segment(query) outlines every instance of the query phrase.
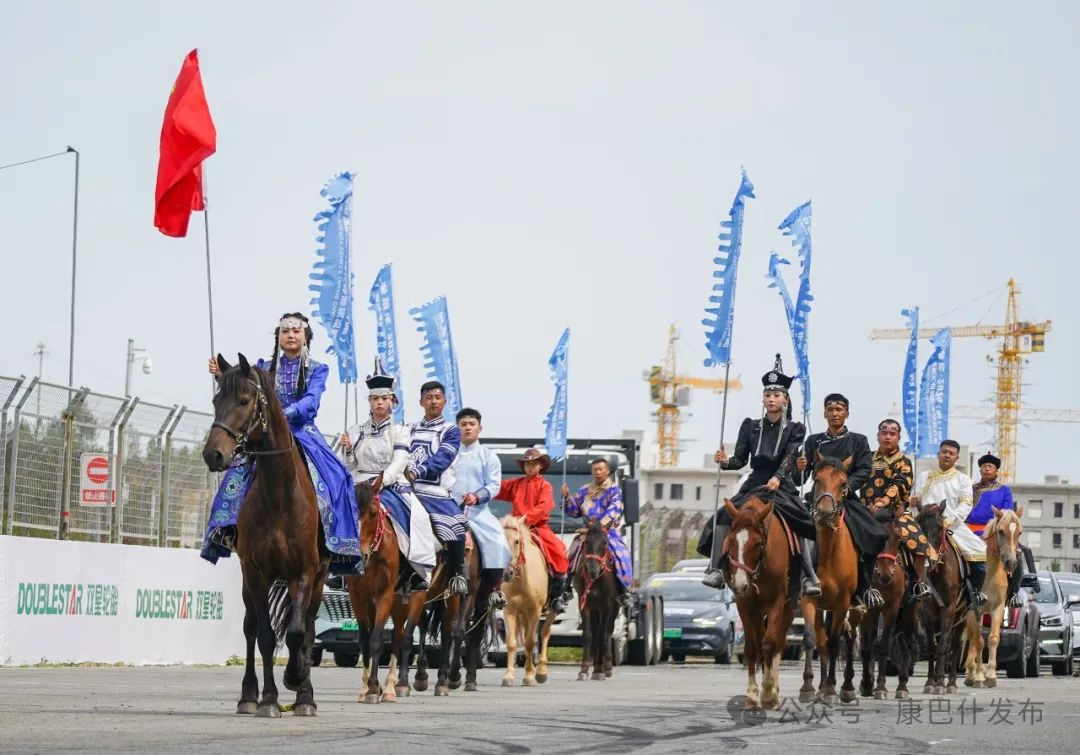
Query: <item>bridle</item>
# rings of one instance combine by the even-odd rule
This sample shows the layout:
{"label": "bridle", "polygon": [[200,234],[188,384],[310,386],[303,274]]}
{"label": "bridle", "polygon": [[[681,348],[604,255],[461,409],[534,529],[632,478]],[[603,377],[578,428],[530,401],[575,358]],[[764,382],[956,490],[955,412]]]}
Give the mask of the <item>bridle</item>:
{"label": "bridle", "polygon": [[381,503],[381,499],[378,493],[374,493],[371,500],[367,505],[376,507],[376,519],[375,530],[369,546],[366,551],[362,549],[361,554],[365,567],[371,556],[379,551],[381,548],[386,529],[387,512]]}
{"label": "bridle", "polygon": [[[729,553],[728,562],[731,566],[746,573],[751,584],[756,591],[761,592],[757,582],[765,562],[765,555],[767,547],[768,528],[772,514],[771,511],[757,527],[760,537],[758,545],[761,552],[753,569],[746,564],[739,560]],[[724,546],[734,532],[732,529],[725,540]]]}
{"label": "bridle", "polygon": [[511,581],[517,577],[520,569],[526,562],[525,537],[529,537],[529,532],[527,527],[523,525],[517,526],[518,539],[518,553],[514,560],[508,567],[507,572],[506,581]]}
{"label": "bridle", "polygon": [[235,441],[234,457],[239,455],[252,456],[263,456],[287,453],[296,446],[290,434],[290,443],[288,447],[268,450],[251,450],[247,448],[251,433],[257,428],[265,434],[268,429],[269,411],[267,398],[260,382],[249,378],[247,382],[254,387],[256,394],[256,406],[244,431],[238,432],[224,423],[216,420],[212,423],[211,428],[218,428],[226,432]]}
{"label": "bridle", "polygon": [[[815,497],[814,504],[812,512],[815,522],[827,526],[835,532],[839,527],[839,521],[842,511],[841,503],[833,493],[826,491]],[[832,499],[833,505],[832,509],[828,512],[822,511],[819,507],[820,502],[826,498]]]}

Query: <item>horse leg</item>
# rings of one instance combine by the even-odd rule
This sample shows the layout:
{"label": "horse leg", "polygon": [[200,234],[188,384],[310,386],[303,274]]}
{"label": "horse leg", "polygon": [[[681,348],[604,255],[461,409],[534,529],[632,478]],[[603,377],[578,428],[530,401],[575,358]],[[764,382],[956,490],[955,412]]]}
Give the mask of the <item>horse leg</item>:
{"label": "horse leg", "polygon": [[874,693],[872,672],[875,662],[880,654],[875,646],[877,631],[877,610],[871,610],[863,617],[859,627],[861,640],[860,647],[860,653],[862,665],[862,672],[859,690],[859,694],[863,697],[871,697]]}
{"label": "horse leg", "polygon": [[316,706],[313,695],[313,689],[310,679],[310,660],[305,648],[307,640],[307,610],[315,569],[310,569],[290,586],[291,607],[289,624],[286,633],[286,644],[289,649],[289,660],[283,675],[283,682],[287,688],[296,691],[292,715],[305,717],[316,715]]}
{"label": "horse leg", "polygon": [[427,690],[429,682],[427,648],[430,624],[433,611],[429,609],[421,608],[417,666],[413,686],[416,691],[422,692]]}
{"label": "horse leg", "polygon": [[[740,609],[744,630],[744,654],[748,678],[745,705],[745,709],[754,709],[760,707],[759,694],[759,688],[757,680],[757,667],[760,660],[760,648],[761,644],[762,620],[756,606],[751,606],[745,613]],[[747,617],[752,617],[753,621],[747,621]]]}
{"label": "horse leg", "polygon": [[[883,613],[881,619],[881,628],[873,650],[877,671],[877,677],[874,692],[874,699],[884,700],[888,698],[887,681],[887,665],[894,642],[895,632],[895,616],[888,613]],[[898,665],[902,662],[906,662],[905,658],[896,658],[893,663]]]}
{"label": "horse leg", "polygon": [[981,666],[982,646],[981,632],[975,614],[969,612],[965,621],[965,631],[967,638],[967,649],[965,663],[965,686],[980,688],[984,686]]}
{"label": "horse leg", "polygon": [[457,636],[456,623],[463,602],[460,596],[453,596],[446,599],[440,627],[442,656],[440,663],[434,692],[435,696],[448,696],[450,691],[449,678],[450,665],[452,661],[453,646],[457,643]]}
{"label": "horse leg", "polygon": [[[857,626],[848,630],[843,630],[845,649],[845,657],[844,680],[840,693],[841,702],[846,703],[854,701],[857,697],[853,683],[854,672],[854,645],[857,634]],[[848,614],[848,609],[844,609],[844,613]]]}
{"label": "horse leg", "polygon": [[539,622],[539,606],[530,606],[530,610],[524,622],[523,638],[525,649],[525,671],[522,686],[536,686],[536,669],[534,658]]}
{"label": "horse leg", "polygon": [[264,584],[256,584],[252,595],[257,616],[257,640],[263,663],[263,686],[262,697],[255,713],[257,717],[280,718],[281,712],[278,697],[278,691],[274,678],[274,654],[277,642],[269,611],[268,598],[269,587]]}
{"label": "horse leg", "polygon": [[839,653],[840,637],[842,630],[844,618],[844,612],[837,610],[830,610],[828,620],[828,634],[827,638],[828,666],[825,693],[822,702],[827,705],[831,706],[839,703],[839,698],[836,693],[836,664]]}
{"label": "horse leg", "polygon": [[763,669],[763,679],[760,702],[761,707],[768,709],[779,709],[779,668],[785,642],[785,628],[782,615],[786,609],[782,598],[771,606],[768,612],[760,652]]}
{"label": "horse leg", "polygon": [[546,682],[548,678],[548,662],[547,658],[549,641],[552,632],[555,615],[549,612],[546,617],[540,629],[539,650],[538,668],[536,675],[536,679],[538,683],[542,684]]}
{"label": "horse leg", "polygon": [[[1004,602],[991,612],[990,628],[987,640],[988,656],[984,672],[984,687],[991,688],[996,687],[997,679],[997,655],[1000,642],[1003,615],[1005,608],[1005,603]],[[981,630],[978,634],[981,642]]]}
{"label": "horse leg", "polygon": [[412,639],[416,624],[410,611],[404,622],[404,629],[397,641],[398,667],[398,678],[395,687],[396,696],[405,697],[410,696],[410,687],[408,678],[410,663],[410,657],[412,649]]}
{"label": "horse leg", "polygon": [[819,674],[818,687],[814,701],[819,703],[824,702],[824,698],[827,693],[828,665],[829,654],[827,629],[831,614],[824,610],[820,610],[817,615],[817,620],[814,628],[816,637],[819,665]]}
{"label": "horse leg", "polygon": [[578,681],[584,681],[588,679],[588,670],[592,660],[593,646],[593,617],[594,613],[591,608],[586,607],[581,614],[582,626],[582,655],[580,671],[577,677]]}
{"label": "horse leg", "polygon": [[956,679],[961,657],[964,629],[964,623],[960,623],[958,627],[952,627],[949,636],[949,662],[948,684],[946,688],[946,694],[955,694],[957,691]]}
{"label": "horse leg", "polygon": [[[932,693],[939,696],[945,694],[944,680],[948,672],[949,650],[951,614],[948,607],[940,611],[937,627],[938,640],[935,650],[936,657],[934,667],[933,688]],[[953,605],[950,600],[947,605]]]}
{"label": "horse leg", "polygon": [[371,613],[372,620],[366,642],[366,656],[367,691],[360,701],[367,704],[376,704],[382,700],[382,687],[379,680],[379,673],[385,625],[391,611],[394,595],[391,589],[387,589],[383,594],[377,596],[373,601]]}
{"label": "horse leg", "polygon": [[610,678],[613,674],[613,668],[615,653],[614,626],[618,616],[619,610],[616,604],[612,604],[609,609],[609,614],[607,622],[606,636],[609,640],[606,644],[607,652],[603,668],[606,677]]}
{"label": "horse leg", "polygon": [[606,677],[604,669],[611,649],[611,632],[608,631],[609,621],[607,609],[605,605],[597,611],[596,622],[592,636],[593,642],[593,667],[592,680],[604,680]]}
{"label": "horse leg", "polygon": [[245,672],[242,683],[241,696],[237,706],[237,714],[254,714],[258,706],[259,692],[257,675],[255,669],[255,648],[258,622],[251,593],[245,584],[242,591],[242,595],[245,606],[245,613],[243,623],[246,647],[246,657]]}
{"label": "horse leg", "polygon": [[507,609],[504,613],[505,640],[506,650],[506,669],[502,681],[502,687],[514,687],[516,672],[516,657],[518,638],[519,624],[517,612]]}
{"label": "horse leg", "polygon": [[814,677],[812,664],[814,646],[815,607],[810,601],[802,600],[801,605],[804,622],[804,629],[802,642],[804,659],[803,682],[799,692],[799,702],[809,702],[813,700],[815,695],[815,688],[813,682]]}

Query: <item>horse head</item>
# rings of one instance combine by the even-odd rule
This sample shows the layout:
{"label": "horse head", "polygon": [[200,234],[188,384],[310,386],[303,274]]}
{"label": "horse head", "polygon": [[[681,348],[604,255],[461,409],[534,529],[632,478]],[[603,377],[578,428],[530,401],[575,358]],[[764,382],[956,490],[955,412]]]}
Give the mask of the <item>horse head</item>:
{"label": "horse head", "polygon": [[509,513],[503,518],[502,523],[505,538],[513,559],[504,574],[504,581],[514,580],[525,562],[525,540],[530,537],[524,517],[517,517]]}
{"label": "horse head", "polygon": [[842,502],[846,496],[846,487],[850,468],[853,460],[850,456],[842,460],[836,458],[823,456],[817,451],[814,468],[813,513],[815,524],[828,526],[834,530],[838,528],[837,521],[842,510]]}
{"label": "horse head", "polygon": [[730,499],[725,500],[725,508],[731,519],[730,532],[721,547],[727,556],[727,581],[736,596],[741,596],[747,593],[751,587],[755,590],[759,589],[756,581],[765,565],[768,527],[773,510],[773,503],[752,495],[738,510]]}
{"label": "horse head", "polygon": [[896,528],[896,511],[891,507],[877,507],[871,509],[875,520],[886,529],[888,535],[883,551],[877,555],[874,565],[872,579],[874,583],[883,586],[890,584],[895,575],[899,555],[899,538]]}
{"label": "horse head", "polygon": [[357,483],[354,488],[359,513],[361,558],[366,568],[371,555],[380,549],[387,524],[384,519],[384,513],[378,495],[382,485],[382,475],[376,475],[370,479]]}
{"label": "horse head", "polygon": [[916,518],[918,524],[925,534],[928,540],[936,548],[941,551],[945,543],[945,536],[944,511],[947,502],[943,500],[936,504],[926,504],[921,506]]}
{"label": "horse head", "polygon": [[217,360],[220,370],[216,377],[219,389],[213,399],[214,421],[203,451],[203,459],[211,471],[220,472],[225,470],[237,454],[248,450],[250,446],[258,445],[268,436],[272,416],[282,412],[268,374],[250,365],[244,354],[239,354],[239,363],[231,366],[219,353]]}
{"label": "horse head", "polygon": [[1018,563],[1018,542],[1022,529],[1021,519],[1022,511],[992,507],[994,518],[984,532],[983,538],[989,542],[996,536],[996,543],[1000,558],[1007,574],[1011,575]]}
{"label": "horse head", "polygon": [[585,565],[586,574],[591,581],[598,578],[602,572],[608,558],[608,542],[607,531],[596,519],[588,519],[581,550]]}

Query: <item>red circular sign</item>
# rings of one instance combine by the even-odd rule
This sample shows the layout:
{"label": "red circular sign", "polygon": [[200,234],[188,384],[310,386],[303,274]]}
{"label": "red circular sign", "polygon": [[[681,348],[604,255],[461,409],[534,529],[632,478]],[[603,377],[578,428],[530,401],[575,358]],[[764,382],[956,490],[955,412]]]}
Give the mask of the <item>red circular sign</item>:
{"label": "red circular sign", "polygon": [[105,484],[108,480],[109,465],[106,457],[100,456],[89,460],[86,470],[87,479],[96,484]]}

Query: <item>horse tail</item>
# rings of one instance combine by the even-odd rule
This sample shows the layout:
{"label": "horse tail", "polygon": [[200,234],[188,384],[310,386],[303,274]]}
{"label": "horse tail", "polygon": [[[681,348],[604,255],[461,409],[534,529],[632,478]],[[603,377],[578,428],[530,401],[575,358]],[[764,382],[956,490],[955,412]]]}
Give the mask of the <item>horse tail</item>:
{"label": "horse tail", "polygon": [[293,602],[288,595],[288,584],[283,580],[278,579],[271,585],[268,596],[268,605],[271,625],[278,647],[282,646],[287,628],[292,618]]}

